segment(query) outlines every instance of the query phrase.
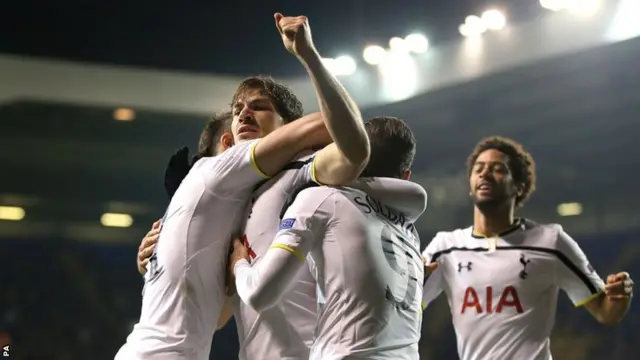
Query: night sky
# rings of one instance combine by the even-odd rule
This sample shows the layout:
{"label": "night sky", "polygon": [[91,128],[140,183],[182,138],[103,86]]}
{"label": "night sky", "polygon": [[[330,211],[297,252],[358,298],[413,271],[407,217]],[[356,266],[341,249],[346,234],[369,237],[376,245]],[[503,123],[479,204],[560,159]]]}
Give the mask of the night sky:
{"label": "night sky", "polygon": [[497,8],[505,11],[510,22],[529,21],[542,12],[537,0],[397,0],[393,1],[357,0],[260,0],[217,1],[191,0],[187,1],[111,0],[65,0],[61,1],[3,0],[0,9],[0,53],[18,54],[93,62],[204,73],[244,75],[259,73],[281,76],[297,74],[304,71],[284,49],[274,26],[273,13],[279,11],[286,15],[305,15],[309,17],[316,45],[324,57],[334,57],[344,54],[350,55],[360,61],[363,47],[371,42],[387,46],[389,37],[421,32],[428,36],[433,45],[458,38],[458,26],[468,14],[478,14],[489,8]]}

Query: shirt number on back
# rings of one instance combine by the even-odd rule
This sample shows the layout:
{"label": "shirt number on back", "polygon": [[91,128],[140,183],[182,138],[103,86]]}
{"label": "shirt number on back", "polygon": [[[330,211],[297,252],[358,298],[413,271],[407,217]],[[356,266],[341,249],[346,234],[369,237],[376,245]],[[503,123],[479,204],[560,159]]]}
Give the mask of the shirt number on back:
{"label": "shirt number on back", "polygon": [[[386,299],[391,302],[396,309],[419,311],[419,305],[416,298],[417,296],[418,282],[417,275],[415,254],[412,254],[412,249],[407,240],[403,238],[388,226],[384,226],[381,234],[383,253],[389,265],[397,275],[406,280],[406,289],[401,295],[397,285],[392,290],[391,285],[387,284],[385,295]],[[401,263],[406,263],[406,269],[400,266]]]}

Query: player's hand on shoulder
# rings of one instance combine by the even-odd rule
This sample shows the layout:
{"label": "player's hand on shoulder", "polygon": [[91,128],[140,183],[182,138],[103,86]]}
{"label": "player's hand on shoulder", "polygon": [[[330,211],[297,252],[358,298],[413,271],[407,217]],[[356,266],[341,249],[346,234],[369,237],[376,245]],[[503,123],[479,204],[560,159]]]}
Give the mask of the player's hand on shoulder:
{"label": "player's hand on shoulder", "polygon": [[609,299],[614,300],[625,300],[631,297],[633,293],[633,285],[634,283],[630,276],[628,272],[618,272],[620,273],[608,275],[605,288],[605,294]]}
{"label": "player's hand on shoulder", "polygon": [[143,275],[146,273],[149,260],[158,241],[160,230],[161,220],[157,220],[159,221],[154,222],[149,232],[145,236],[142,240],[139,249],[137,257],[137,265],[139,273]]}
{"label": "player's hand on shoulder", "polygon": [[308,20],[306,16],[285,16],[280,13],[276,13],[274,16],[277,28],[281,36],[286,49],[290,52],[295,55],[303,61],[310,56],[318,55],[311,35],[311,31]]}

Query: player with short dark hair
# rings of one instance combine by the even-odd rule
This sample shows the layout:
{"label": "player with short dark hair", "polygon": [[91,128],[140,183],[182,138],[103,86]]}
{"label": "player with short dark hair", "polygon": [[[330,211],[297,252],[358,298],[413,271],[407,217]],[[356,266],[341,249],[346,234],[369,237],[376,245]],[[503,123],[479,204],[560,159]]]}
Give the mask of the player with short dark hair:
{"label": "player with short dark hair", "polygon": [[361,176],[364,177],[388,177],[406,179],[410,173],[411,167],[416,150],[416,141],[413,133],[403,120],[395,117],[385,116],[372,118],[364,124],[367,132],[371,146],[371,158]]}
{"label": "player with short dark hair", "polygon": [[239,85],[232,98],[231,107],[232,120],[231,127],[235,142],[261,137],[271,132],[278,127],[291,122],[302,116],[303,110],[302,105],[295,95],[285,86],[268,77],[257,76],[246,79]]}
{"label": "player with short dark hair", "polygon": [[424,285],[423,300],[425,307],[444,291],[449,302],[461,360],[500,359],[551,360],[549,337],[554,323],[558,290],[564,290],[576,307],[583,306],[602,324],[614,324],[621,320],[629,307],[633,283],[627,272],[608,275],[606,283],[599,277],[576,242],[557,224],[541,224],[514,216],[515,209],[523,205],[535,189],[535,164],[531,155],[518,142],[502,137],[490,137],[479,142],[469,157],[467,163],[470,191],[474,204],[473,226],[448,232],[439,232],[423,252],[425,263],[431,273]]}
{"label": "player with short dark hair", "polygon": [[234,144],[228,142],[224,144],[220,142],[222,138],[223,133],[227,132],[231,132],[232,115],[230,111],[223,111],[225,112],[220,112],[213,116],[207,123],[202,131],[198,143],[197,157],[201,157],[213,156],[220,153]]}
{"label": "player with short dark hair", "polygon": [[303,105],[294,93],[286,86],[280,83],[268,76],[254,76],[245,79],[241,82],[233,96],[231,104],[234,105],[239,103],[239,100],[250,92],[258,90],[260,94],[266,96],[273,105],[285,124],[300,118],[303,114]]}
{"label": "player with short dark hair", "polygon": [[[208,121],[202,131],[198,142],[196,155],[192,158],[189,157],[189,150],[186,146],[179,149],[172,155],[165,171],[165,176],[164,183],[167,194],[170,200],[178,188],[182,181],[187,175],[193,164],[202,157],[210,157],[220,153],[233,145],[233,138],[228,136],[223,137],[224,132],[231,133],[232,114],[228,111],[224,111],[216,114]],[[138,262],[139,270],[141,264]]]}
{"label": "player with short dark hair", "polygon": [[317,289],[317,315],[299,326],[312,326],[315,335],[308,359],[418,359],[418,342],[420,334],[421,314],[420,302],[423,271],[418,235],[413,224],[426,208],[426,193],[420,185],[408,181],[415,151],[415,140],[410,130],[402,120],[390,117],[377,117],[364,124],[372,147],[370,162],[362,173],[370,176],[344,187],[315,186],[299,191],[285,213],[277,233],[272,235],[269,249],[256,261],[240,240],[235,240],[229,268],[235,274],[237,291],[243,302],[263,315],[287,309],[281,305],[291,293],[299,297],[300,281],[311,271],[310,287]]}

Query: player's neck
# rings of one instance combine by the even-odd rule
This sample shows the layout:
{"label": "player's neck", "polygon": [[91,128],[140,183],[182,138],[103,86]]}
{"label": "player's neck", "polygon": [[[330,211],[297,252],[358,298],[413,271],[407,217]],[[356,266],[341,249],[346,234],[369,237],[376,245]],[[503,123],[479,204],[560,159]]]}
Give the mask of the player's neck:
{"label": "player's neck", "polygon": [[473,230],[474,234],[489,237],[496,236],[513,225],[514,221],[514,211],[513,206],[494,208],[490,211],[487,210],[482,211],[476,207],[474,209],[474,219]]}

